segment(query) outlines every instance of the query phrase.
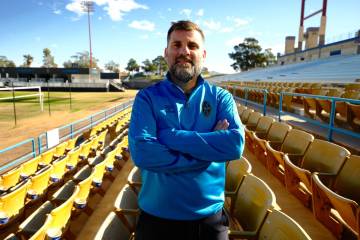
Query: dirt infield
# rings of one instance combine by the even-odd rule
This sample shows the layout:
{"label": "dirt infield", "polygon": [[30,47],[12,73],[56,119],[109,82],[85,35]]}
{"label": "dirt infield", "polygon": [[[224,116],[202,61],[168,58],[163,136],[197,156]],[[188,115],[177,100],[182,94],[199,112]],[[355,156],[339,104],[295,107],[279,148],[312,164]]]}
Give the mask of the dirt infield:
{"label": "dirt infield", "polygon": [[[44,112],[40,112],[35,115],[33,112],[25,113],[25,110],[22,110],[24,116],[19,118],[15,127],[14,125],[14,121],[12,117],[0,120],[0,150],[20,142],[29,138],[37,138],[40,134],[52,129],[63,126],[114,106],[134,98],[137,92],[136,90],[127,90],[126,92],[108,93],[105,92],[101,93],[73,93],[74,108],[71,112],[65,105],[54,105],[50,117],[46,104],[44,104]],[[12,105],[8,104],[7,109],[1,109],[1,114],[10,112]]]}

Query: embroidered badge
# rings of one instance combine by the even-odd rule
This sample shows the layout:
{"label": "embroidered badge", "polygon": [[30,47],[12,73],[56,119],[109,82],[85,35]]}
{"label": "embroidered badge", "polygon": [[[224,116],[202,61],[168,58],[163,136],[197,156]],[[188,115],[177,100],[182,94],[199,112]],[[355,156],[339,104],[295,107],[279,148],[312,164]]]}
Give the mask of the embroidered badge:
{"label": "embroidered badge", "polygon": [[210,115],[211,111],[211,105],[206,101],[204,101],[202,105],[202,110],[203,114],[207,117]]}

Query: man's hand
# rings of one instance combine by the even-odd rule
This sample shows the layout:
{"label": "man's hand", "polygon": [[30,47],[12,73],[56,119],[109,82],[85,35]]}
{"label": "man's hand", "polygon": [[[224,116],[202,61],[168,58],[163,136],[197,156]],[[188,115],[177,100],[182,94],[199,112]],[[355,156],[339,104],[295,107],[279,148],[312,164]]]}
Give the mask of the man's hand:
{"label": "man's hand", "polygon": [[216,125],[214,129],[214,131],[221,130],[227,130],[229,126],[229,121],[228,123],[227,119],[223,119],[225,120],[219,120]]}

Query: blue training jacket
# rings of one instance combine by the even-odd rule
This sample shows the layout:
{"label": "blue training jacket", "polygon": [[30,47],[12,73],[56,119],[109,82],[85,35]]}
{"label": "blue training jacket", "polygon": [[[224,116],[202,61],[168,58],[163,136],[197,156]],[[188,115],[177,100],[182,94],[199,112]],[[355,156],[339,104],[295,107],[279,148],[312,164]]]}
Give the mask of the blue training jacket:
{"label": "blue training jacket", "polygon": [[[231,160],[240,158],[244,147],[244,128],[239,118],[235,102],[229,92],[219,87],[209,84],[200,75],[196,86],[189,97],[176,85],[170,81],[169,76],[164,80],[138,92],[133,105],[129,133],[129,144],[132,160],[141,170],[143,184],[139,196],[139,205],[141,209],[150,214],[163,218],[179,220],[195,220],[215,214],[223,207],[225,178],[225,162]],[[228,130],[213,130],[219,120],[227,119],[230,124]]]}

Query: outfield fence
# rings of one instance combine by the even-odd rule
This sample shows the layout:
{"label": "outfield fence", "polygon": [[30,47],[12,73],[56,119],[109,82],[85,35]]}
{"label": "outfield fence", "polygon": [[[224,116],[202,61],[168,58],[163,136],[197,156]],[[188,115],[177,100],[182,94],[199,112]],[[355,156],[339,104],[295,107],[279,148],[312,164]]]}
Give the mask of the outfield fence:
{"label": "outfield fence", "polygon": [[[8,171],[13,168],[47,150],[48,148],[47,136],[47,132],[40,134],[36,139],[32,138],[26,140],[6,148],[0,151],[0,161],[2,164],[0,167],[0,174]],[[78,136],[79,135],[111,117],[129,107],[133,105],[133,100],[117,105],[113,107],[97,113],[67,125],[59,127],[59,143],[63,142]]]}

